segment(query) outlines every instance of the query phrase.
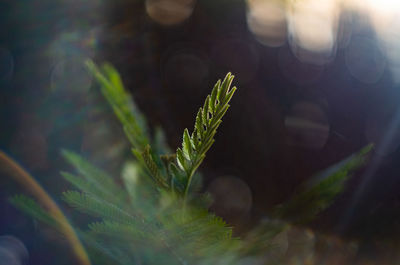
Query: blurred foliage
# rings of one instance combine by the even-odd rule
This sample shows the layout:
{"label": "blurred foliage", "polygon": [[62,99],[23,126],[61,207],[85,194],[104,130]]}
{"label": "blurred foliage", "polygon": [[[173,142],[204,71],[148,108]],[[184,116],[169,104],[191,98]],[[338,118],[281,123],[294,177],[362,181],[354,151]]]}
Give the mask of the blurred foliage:
{"label": "blurred foliage", "polygon": [[331,205],[337,195],[341,193],[344,189],[344,184],[351,174],[353,172],[364,164],[366,155],[370,152],[373,146],[374,145],[370,144],[357,153],[356,153],[318,174],[307,183],[303,185],[303,189],[294,195],[292,199],[285,203],[276,207],[274,214],[274,216],[288,220],[294,223],[303,224],[308,222],[315,218],[317,214]]}
{"label": "blurred foliage", "polygon": [[[208,210],[210,200],[208,195],[201,192],[200,181],[201,176],[197,171],[214,141],[214,137],[236,88],[230,88],[234,77],[229,73],[222,82],[218,81],[195,117],[195,124],[192,134],[188,129],[184,129],[182,146],[172,155],[160,128],[151,134],[144,117],[136,107],[131,97],[124,88],[119,75],[113,67],[107,64],[99,67],[89,60],[87,66],[99,83],[103,94],[110,104],[121,123],[131,144],[135,160],[127,162],[122,172],[122,183],[72,151],[62,151],[63,156],[76,170],[75,174],[61,172],[62,176],[77,189],[64,192],[62,197],[66,203],[77,210],[94,218],[87,228],[76,227],[93,263],[98,264],[276,264],[287,263],[293,255],[288,256],[292,239],[299,244],[298,238],[292,235],[294,230],[285,220],[291,220],[296,223],[302,223],[310,220],[332,203],[336,195],[341,192],[350,174],[362,165],[371,149],[369,146],[326,171],[303,191],[294,196],[293,199],[277,208],[272,219],[266,219],[252,231],[240,239],[233,236],[233,230],[222,219]],[[57,227],[57,221],[50,216],[33,200],[18,194],[10,200],[18,208],[37,219]],[[309,257],[308,253],[314,246],[303,242],[306,249],[293,251],[296,257]],[[307,232],[300,237],[309,242],[313,241]]]}

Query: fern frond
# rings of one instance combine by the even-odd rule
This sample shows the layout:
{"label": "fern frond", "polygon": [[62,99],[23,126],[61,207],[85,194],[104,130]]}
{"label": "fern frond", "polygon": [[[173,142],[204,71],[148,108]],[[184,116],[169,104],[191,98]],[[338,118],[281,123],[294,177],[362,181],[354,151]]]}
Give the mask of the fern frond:
{"label": "fern frond", "polygon": [[88,227],[91,233],[95,234],[112,235],[127,239],[128,240],[132,240],[139,241],[145,239],[149,236],[149,234],[142,230],[132,225],[122,224],[120,222],[110,221],[103,221],[101,222],[95,222],[88,225]]}
{"label": "fern frond", "polygon": [[105,220],[115,221],[117,222],[136,225],[141,225],[144,221],[140,216],[134,215],[106,201],[88,194],[83,193],[75,191],[67,191],[63,193],[63,200],[67,202],[71,206],[84,213],[103,218]]}
{"label": "fern frond", "polygon": [[[167,144],[161,128],[156,128],[153,140],[148,133],[149,130],[144,117],[137,108],[129,93],[125,89],[118,73],[115,68],[108,64],[105,64],[101,67],[96,66],[90,59],[86,64],[89,70],[99,82],[102,93],[110,104],[117,117],[123,126],[126,135],[135,150],[143,156],[141,165],[149,171],[149,175],[156,180],[156,184],[163,188],[169,188],[169,184],[166,182],[167,166],[163,165],[159,156],[165,153],[169,153],[169,148]],[[154,148],[149,148],[151,142]]]}
{"label": "fern frond", "polygon": [[[112,240],[115,243],[111,246],[116,250],[122,250],[129,255],[134,257],[143,256],[141,260],[149,261],[155,258],[153,253],[157,253],[157,258],[163,257],[172,260],[165,264],[177,264],[176,261],[180,264],[187,264],[182,262],[182,258],[174,251],[175,247],[170,247],[173,245],[178,243],[177,241],[173,242],[167,242],[165,236],[165,231],[161,230],[161,226],[156,227],[152,227],[152,229],[147,231],[143,230],[131,225],[118,223],[119,222],[102,221],[104,222],[97,222],[89,224],[90,231],[86,234],[96,239],[96,242],[101,244],[102,239],[106,239],[106,241]],[[148,263],[151,264],[157,264],[167,262],[161,259],[154,263]],[[129,263],[127,264],[132,264],[132,257]],[[110,244],[107,244],[109,249]],[[153,251],[149,251],[150,248]]]}
{"label": "fern frond", "polygon": [[165,236],[165,241],[168,245],[172,245],[179,255],[190,257],[197,259],[202,258],[210,253],[209,251],[215,251],[219,253],[225,253],[237,245],[236,239],[232,237],[232,228],[227,225],[222,219],[202,208],[193,207],[189,204],[184,211],[186,213],[182,216],[182,210],[177,211],[178,207],[172,203],[167,211],[164,211],[160,216],[160,222],[163,228],[163,233]]}
{"label": "fern frond", "polygon": [[84,241],[88,247],[91,253],[93,264],[117,264],[126,265],[131,264],[129,256],[128,251],[123,251],[120,245],[115,243],[111,244],[106,240],[100,239],[98,235],[94,234],[90,232],[82,232],[82,237]]}
{"label": "fern frond", "polygon": [[275,211],[274,216],[281,219],[288,219],[295,223],[305,223],[311,220],[320,212],[324,210],[332,204],[337,195],[343,191],[346,181],[350,178],[351,174],[362,166],[366,161],[368,156],[374,145],[368,145],[358,152],[345,159],[316,176],[312,180],[303,191],[295,195],[292,199],[276,208]]}
{"label": "fern frond", "polygon": [[159,187],[164,188],[169,188],[169,184],[167,182],[166,177],[161,174],[159,165],[157,165],[153,156],[152,157],[152,152],[151,148],[148,144],[143,151],[139,155],[138,151],[139,152],[138,150],[134,150],[134,155],[135,153],[136,157],[143,161],[145,165],[148,170],[151,177],[156,183]]}
{"label": "fern frond", "polygon": [[109,64],[104,64],[100,69],[90,60],[86,62],[86,64],[89,70],[101,85],[101,90],[104,96],[110,104],[114,111],[117,117],[123,125],[123,128],[128,139],[134,147],[143,150],[150,142],[147,134],[148,130],[144,117],[139,111],[132,100],[130,94],[125,89],[118,73],[114,67]]}
{"label": "fern frond", "polygon": [[196,116],[194,129],[191,135],[187,129],[184,130],[182,147],[177,149],[176,154],[176,162],[180,170],[185,173],[184,193],[184,197],[187,196],[191,183],[193,175],[204,159],[207,152],[214,142],[214,137],[218,128],[222,121],[222,118],[230,106],[229,103],[237,87],[230,87],[234,77],[231,73],[228,73],[222,83],[220,80],[216,83],[210,95],[208,95],[203,106],[199,110]]}
{"label": "fern frond", "polygon": [[28,197],[24,195],[20,194],[12,197],[9,200],[12,205],[17,208],[31,216],[31,217],[49,225],[55,227],[57,227],[57,221],[45,210],[35,201],[29,197]]}
{"label": "fern frond", "polygon": [[103,171],[89,163],[84,158],[73,152],[65,150],[63,150],[62,154],[67,161],[74,166],[77,171],[84,177],[86,181],[81,181],[76,177],[70,174],[62,173],[65,178],[71,183],[78,188],[84,191],[89,191],[89,193],[96,194],[100,197],[107,196],[107,198],[123,199],[124,195],[121,191],[120,187],[118,187],[110,176],[109,176]]}
{"label": "fern frond", "polygon": [[64,178],[66,180],[81,191],[87,193],[91,195],[99,198],[103,198],[109,196],[109,193],[100,188],[96,185],[87,181],[86,179],[80,176],[77,176],[67,172],[60,172],[60,173]]}

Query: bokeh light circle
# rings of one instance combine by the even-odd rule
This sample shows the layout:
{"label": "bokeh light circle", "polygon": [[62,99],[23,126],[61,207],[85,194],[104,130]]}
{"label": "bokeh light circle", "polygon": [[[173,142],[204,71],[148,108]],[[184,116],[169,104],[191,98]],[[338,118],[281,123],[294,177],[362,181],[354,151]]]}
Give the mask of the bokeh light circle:
{"label": "bokeh light circle", "polygon": [[51,87],[53,91],[61,90],[67,92],[67,91],[73,93],[84,94],[88,91],[91,86],[92,82],[92,76],[87,70],[85,66],[85,59],[80,57],[74,57],[59,61],[54,67],[51,73],[51,78],[50,76],[51,83]]}
{"label": "bokeh light circle", "polygon": [[224,177],[219,177],[212,181],[206,190],[213,196],[214,202],[212,208],[218,214],[228,219],[235,217],[242,216],[240,217],[246,216],[249,212],[251,208],[252,204],[252,193],[248,185],[242,180],[236,177],[230,176],[222,176]]}
{"label": "bokeh light circle", "polygon": [[28,251],[23,242],[17,238],[13,236],[6,235],[4,236],[0,236],[0,264],[9,265],[23,265],[28,263],[28,260],[29,256]]}
{"label": "bokeh light circle", "polygon": [[284,5],[281,1],[273,0],[248,0],[248,8],[246,16],[248,26],[250,30],[254,35],[258,41],[267,46],[272,47],[277,47],[281,46],[286,42],[287,28],[286,15],[286,11]]}
{"label": "bokeh light circle", "polygon": [[350,42],[345,51],[345,57],[346,65],[349,71],[355,78],[364,83],[370,84],[378,82],[381,78],[384,72],[386,65],[386,60],[384,55],[380,49],[377,43],[370,38],[362,36],[353,36]]}
{"label": "bokeh light circle", "polygon": [[319,150],[319,149],[323,148],[326,143],[329,136],[330,126],[327,116],[321,107],[315,103],[304,101],[299,101],[293,105],[289,113],[285,118],[284,122],[288,133],[288,145],[297,146],[309,149]]}
{"label": "bokeh light circle", "polygon": [[193,91],[201,88],[207,82],[209,75],[209,65],[208,58],[205,53],[198,49],[196,49],[183,45],[183,47],[176,47],[165,54],[162,64],[162,69],[163,77],[169,88],[176,89],[184,88],[185,89],[190,89]]}
{"label": "bokeh light circle", "polygon": [[3,81],[8,80],[12,77],[14,70],[14,59],[10,51],[7,49],[3,47],[0,47],[0,81]]}
{"label": "bokeh light circle", "polygon": [[47,139],[45,134],[41,128],[37,127],[20,126],[13,137],[10,143],[11,147],[12,147],[22,160],[26,166],[33,170],[39,169],[43,169],[47,167],[49,163],[48,153],[49,149],[48,139]]}
{"label": "bokeh light circle", "polygon": [[319,80],[321,76],[324,71],[324,66],[318,65],[302,62],[294,55],[292,51],[286,47],[281,47],[278,54],[278,65],[280,70],[285,77],[289,80],[297,85],[309,85],[315,83]]}
{"label": "bokeh light circle", "polygon": [[297,1],[292,4],[291,12],[289,14],[289,32],[297,45],[307,50],[319,53],[324,52],[330,53],[335,45],[337,25],[337,2],[334,0],[327,0],[323,1],[317,0],[306,0],[302,1]]}
{"label": "bokeh light circle", "polygon": [[249,82],[255,77],[259,68],[260,60],[260,55],[258,49],[251,43],[243,40],[237,39],[228,39],[217,42],[212,51],[212,60],[218,72],[224,73],[229,72],[234,73],[237,78],[237,82],[240,82],[241,84]]}
{"label": "bokeh light circle", "polygon": [[194,9],[195,4],[195,0],[146,0],[145,5],[146,11],[150,18],[158,23],[162,25],[169,26],[175,25],[181,23],[190,17]]}

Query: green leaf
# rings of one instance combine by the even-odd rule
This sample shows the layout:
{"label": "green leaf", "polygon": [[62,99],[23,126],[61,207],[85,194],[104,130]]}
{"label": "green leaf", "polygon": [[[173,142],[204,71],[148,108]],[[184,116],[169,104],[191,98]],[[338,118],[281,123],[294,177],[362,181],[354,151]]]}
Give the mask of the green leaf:
{"label": "green leaf", "polygon": [[181,193],[185,191],[184,190],[186,186],[187,182],[186,184],[187,178],[186,180],[186,175],[183,171],[179,170],[177,166],[173,163],[170,163],[169,165],[169,169],[172,175],[171,185],[173,189]]}
{"label": "green leaf", "polygon": [[149,145],[147,145],[141,155],[146,166],[152,179],[156,182],[159,187],[164,188],[169,188],[169,186],[165,178],[160,172],[159,166],[156,164],[152,155],[151,148]]}
{"label": "green leaf", "polygon": [[184,130],[182,147],[183,153],[184,155],[187,160],[191,160],[193,155],[194,155],[194,149],[193,151],[194,146],[193,145],[192,140],[187,129]]}

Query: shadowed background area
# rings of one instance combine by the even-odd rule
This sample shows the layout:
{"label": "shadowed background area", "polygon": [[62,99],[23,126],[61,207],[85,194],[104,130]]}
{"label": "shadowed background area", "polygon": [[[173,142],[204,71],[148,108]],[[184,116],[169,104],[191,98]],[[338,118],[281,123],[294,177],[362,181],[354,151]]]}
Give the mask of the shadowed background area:
{"label": "shadowed background area", "polygon": [[[59,172],[67,167],[60,157],[60,149],[67,148],[82,153],[97,165],[117,174],[130,151],[119,126],[83,64],[86,58],[112,62],[120,72],[124,82],[153,128],[162,126],[172,148],[179,146],[183,128],[192,128],[195,113],[216,81],[230,71],[235,75],[234,84],[239,88],[217,136],[215,145],[210,151],[202,167],[205,189],[213,194],[215,200],[212,209],[242,230],[246,230],[259,220],[266,217],[273,206],[289,198],[300,184],[319,171],[351,154],[372,141],[376,144],[375,152],[369,164],[355,175],[335,204],[310,225],[315,229],[361,240],[367,249],[375,247],[382,240],[397,240],[400,201],[398,172],[400,135],[399,121],[400,81],[400,4],[392,0],[378,1],[301,0],[295,1],[261,0],[167,0],[13,1],[0,2],[0,148],[16,159],[50,191],[56,195],[67,188],[67,184],[60,180]],[[0,237],[0,251],[4,240],[10,240],[22,250],[19,264],[24,264],[26,250],[18,242],[24,242],[31,256],[31,264],[52,264],[62,250],[59,244],[52,253],[42,246],[53,234],[32,221],[18,212],[7,203],[7,197],[22,190],[8,176],[0,175]]]}

